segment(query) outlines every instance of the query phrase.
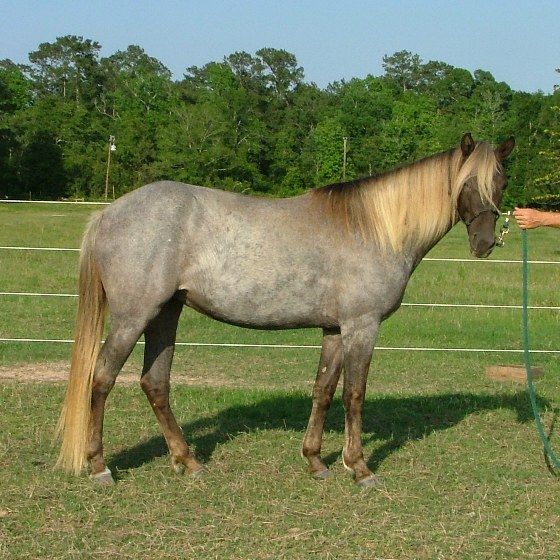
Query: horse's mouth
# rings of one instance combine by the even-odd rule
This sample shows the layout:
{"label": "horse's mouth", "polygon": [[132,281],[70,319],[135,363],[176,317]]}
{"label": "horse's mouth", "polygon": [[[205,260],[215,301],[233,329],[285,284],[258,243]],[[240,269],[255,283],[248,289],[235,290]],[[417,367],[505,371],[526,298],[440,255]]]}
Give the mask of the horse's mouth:
{"label": "horse's mouth", "polygon": [[485,251],[477,251],[471,248],[471,253],[474,257],[484,259],[486,258],[492,253],[494,246],[491,247]]}

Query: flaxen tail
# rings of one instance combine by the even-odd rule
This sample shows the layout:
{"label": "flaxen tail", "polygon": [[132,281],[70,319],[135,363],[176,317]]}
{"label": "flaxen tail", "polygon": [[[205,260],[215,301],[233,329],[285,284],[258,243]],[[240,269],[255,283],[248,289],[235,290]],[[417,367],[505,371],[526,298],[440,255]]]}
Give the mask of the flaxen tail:
{"label": "flaxen tail", "polygon": [[99,352],[104,325],[106,301],[106,297],[93,254],[93,248],[101,217],[100,213],[92,218],[86,230],[81,247],[79,281],[79,298],[74,341],[69,379],[64,403],[57,427],[57,435],[62,437],[61,449],[56,466],[78,475],[85,465],[90,435],[91,404],[93,375],[97,357]]}

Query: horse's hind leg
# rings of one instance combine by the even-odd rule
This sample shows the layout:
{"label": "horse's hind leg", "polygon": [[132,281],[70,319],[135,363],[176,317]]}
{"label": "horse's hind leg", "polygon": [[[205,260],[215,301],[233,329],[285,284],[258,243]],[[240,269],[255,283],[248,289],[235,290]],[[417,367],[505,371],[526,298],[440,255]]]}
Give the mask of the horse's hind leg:
{"label": "horse's hind leg", "polygon": [[114,384],[118,374],[134,347],[145,327],[145,323],[141,321],[134,321],[127,319],[120,320],[114,317],[113,326],[104,343],[97,359],[93,378],[91,408],[91,434],[87,458],[90,464],[91,478],[102,484],[111,484],[113,480],[110,472],[106,467],[103,452],[102,436],[103,432],[103,419],[106,399]]}
{"label": "horse's hind leg", "polygon": [[173,414],[171,410],[169,401],[170,379],[170,371],[174,352],[177,326],[183,303],[172,299],[164,305],[159,314],[150,322],[145,331],[145,345],[144,364],[141,382],[141,386],[147,397],[159,423],[170,452],[172,465],[176,471],[181,471],[186,467],[190,473],[201,472],[204,468],[192,455]]}
{"label": "horse's hind leg", "polygon": [[320,457],[322,438],[326,416],[335,392],[341,372],[343,356],[341,336],[339,332],[333,332],[325,330],[320,360],[316,379],[313,391],[313,400],[312,409],[302,447],[302,455],[308,460],[311,473],[318,478],[326,478],[330,473]]}

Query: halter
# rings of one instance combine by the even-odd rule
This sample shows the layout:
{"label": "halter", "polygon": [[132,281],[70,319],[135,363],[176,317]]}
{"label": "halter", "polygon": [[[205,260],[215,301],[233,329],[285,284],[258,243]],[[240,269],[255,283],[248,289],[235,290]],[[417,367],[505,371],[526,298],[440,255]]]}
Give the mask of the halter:
{"label": "halter", "polygon": [[496,217],[496,218],[500,216],[500,214],[498,210],[494,208],[488,207],[489,208],[484,208],[474,214],[474,216],[468,220],[464,219],[461,216],[461,219],[466,226],[469,227],[472,223],[475,220],[481,215],[484,213],[488,212],[492,212]]}

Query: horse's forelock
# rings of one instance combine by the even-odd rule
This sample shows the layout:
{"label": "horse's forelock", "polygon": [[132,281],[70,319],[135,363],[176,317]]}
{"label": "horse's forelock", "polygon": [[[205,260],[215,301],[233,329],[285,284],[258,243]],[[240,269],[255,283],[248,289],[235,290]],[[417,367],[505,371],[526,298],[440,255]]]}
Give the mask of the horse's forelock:
{"label": "horse's forelock", "polygon": [[479,192],[482,200],[488,204],[493,204],[493,182],[495,174],[501,171],[501,167],[494,150],[490,144],[486,142],[481,142],[477,144],[475,149],[461,166],[456,175],[452,191],[452,198],[454,206],[456,207],[457,201],[463,187],[467,181],[476,177]]}

